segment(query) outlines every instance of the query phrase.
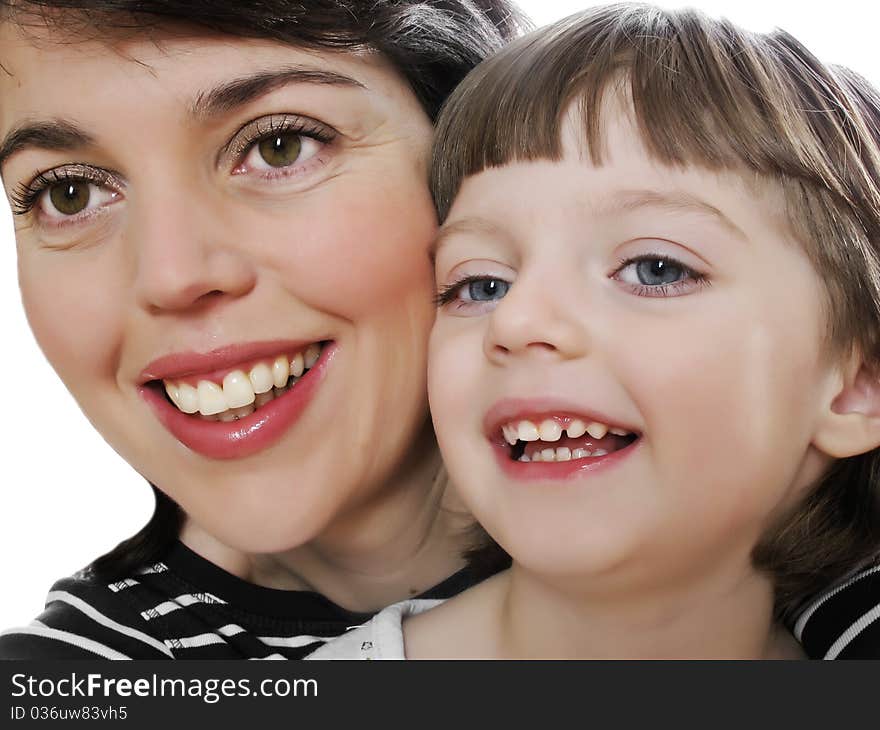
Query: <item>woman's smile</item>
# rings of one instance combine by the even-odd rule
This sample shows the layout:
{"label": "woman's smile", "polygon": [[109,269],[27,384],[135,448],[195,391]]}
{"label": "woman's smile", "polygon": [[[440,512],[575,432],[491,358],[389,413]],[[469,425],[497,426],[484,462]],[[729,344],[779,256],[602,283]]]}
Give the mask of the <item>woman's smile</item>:
{"label": "woman's smile", "polygon": [[[206,456],[221,459],[244,458],[272,445],[295,423],[316,392],[336,354],[336,348],[332,342],[318,342],[304,345],[272,343],[256,343],[223,348],[201,355],[174,354],[153,362],[145,370],[146,380],[140,390],[142,396],[152,406],[163,425],[186,446]],[[255,351],[290,353],[267,357],[255,355]]]}

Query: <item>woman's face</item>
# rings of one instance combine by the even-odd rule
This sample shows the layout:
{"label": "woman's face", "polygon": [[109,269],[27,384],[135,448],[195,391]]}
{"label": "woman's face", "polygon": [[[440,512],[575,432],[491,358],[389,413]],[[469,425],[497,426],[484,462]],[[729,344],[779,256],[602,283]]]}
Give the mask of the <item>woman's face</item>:
{"label": "woman's face", "polygon": [[304,543],[376,495],[383,482],[417,451],[426,420],[424,381],[426,338],[433,314],[431,270],[426,251],[436,226],[425,178],[431,124],[404,80],[376,54],[314,52],[266,41],[164,34],[157,40],[59,43],[57,34],[31,32],[27,39],[7,23],[0,33],[0,173],[16,215],[20,284],[29,321],[43,350],[92,423],[127,461],[176,500],[198,525],[230,546],[258,552],[280,551]]}

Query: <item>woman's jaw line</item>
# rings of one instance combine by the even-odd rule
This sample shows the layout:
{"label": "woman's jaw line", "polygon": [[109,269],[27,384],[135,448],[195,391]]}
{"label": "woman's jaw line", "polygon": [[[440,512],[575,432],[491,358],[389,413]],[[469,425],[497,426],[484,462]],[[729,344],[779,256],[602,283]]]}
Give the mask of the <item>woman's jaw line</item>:
{"label": "woman's jaw line", "polygon": [[[330,339],[312,343],[292,342],[253,343],[223,348],[210,353],[174,355],[155,361],[144,370],[145,381],[139,387],[140,396],[147,402],[162,425],[179,441],[194,452],[212,459],[240,459],[259,453],[277,443],[298,420],[319,390],[338,352],[338,346]],[[278,386],[282,379],[280,369],[281,360],[285,361],[285,382]],[[230,401],[243,404],[229,409]],[[189,383],[195,379],[199,385],[194,389]],[[221,375],[224,387],[215,382]]]}

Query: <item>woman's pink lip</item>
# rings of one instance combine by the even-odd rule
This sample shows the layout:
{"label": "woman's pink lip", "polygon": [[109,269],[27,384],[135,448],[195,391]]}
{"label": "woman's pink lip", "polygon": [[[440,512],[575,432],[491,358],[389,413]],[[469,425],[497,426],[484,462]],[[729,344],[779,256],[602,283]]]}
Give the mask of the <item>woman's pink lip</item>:
{"label": "woman's pink lip", "polygon": [[311,344],[321,340],[274,340],[228,345],[205,353],[189,352],[172,353],[156,359],[146,366],[140,374],[137,382],[141,385],[153,380],[166,380],[201,374],[209,375],[220,371],[232,369],[244,362],[281,355],[289,356],[303,350]]}
{"label": "woman's pink lip", "polygon": [[603,456],[559,462],[521,462],[510,458],[510,446],[494,443],[490,444],[502,470],[509,478],[521,481],[543,481],[566,480],[595,475],[615,466],[635,452],[643,441],[639,438],[623,448]]}
{"label": "woman's pink lip", "polygon": [[292,388],[243,419],[229,423],[203,420],[196,415],[184,414],[171,404],[158,388],[141,386],[140,392],[142,396],[153,409],[159,420],[176,439],[195,452],[214,459],[235,459],[248,457],[266,449],[278,441],[297,421],[313,398],[337,352],[335,344],[329,343],[324,346],[319,359],[311,369],[302,376]]}

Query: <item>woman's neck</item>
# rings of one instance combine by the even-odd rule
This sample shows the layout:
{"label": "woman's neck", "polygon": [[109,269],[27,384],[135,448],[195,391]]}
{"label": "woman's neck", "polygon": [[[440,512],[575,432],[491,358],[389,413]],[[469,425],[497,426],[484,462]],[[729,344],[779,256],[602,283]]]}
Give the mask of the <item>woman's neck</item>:
{"label": "woman's neck", "polygon": [[660,587],[651,591],[626,593],[572,592],[570,580],[555,584],[516,566],[434,610],[412,618],[404,626],[408,657],[457,657],[570,659],[797,658],[801,650],[788,633],[774,626],[772,619],[773,595],[771,582],[747,567],[738,575],[714,576],[685,585]]}
{"label": "woman's neck", "polygon": [[280,589],[316,591],[338,604],[353,611],[372,611],[422,592],[445,579],[465,564],[461,555],[466,546],[466,528],[473,522],[449,489],[432,431],[428,428],[399,470],[369,499],[340,515],[311,542],[283,553],[268,555],[248,555],[220,543],[189,521],[180,537],[186,545],[207,559],[243,579],[259,585]]}

